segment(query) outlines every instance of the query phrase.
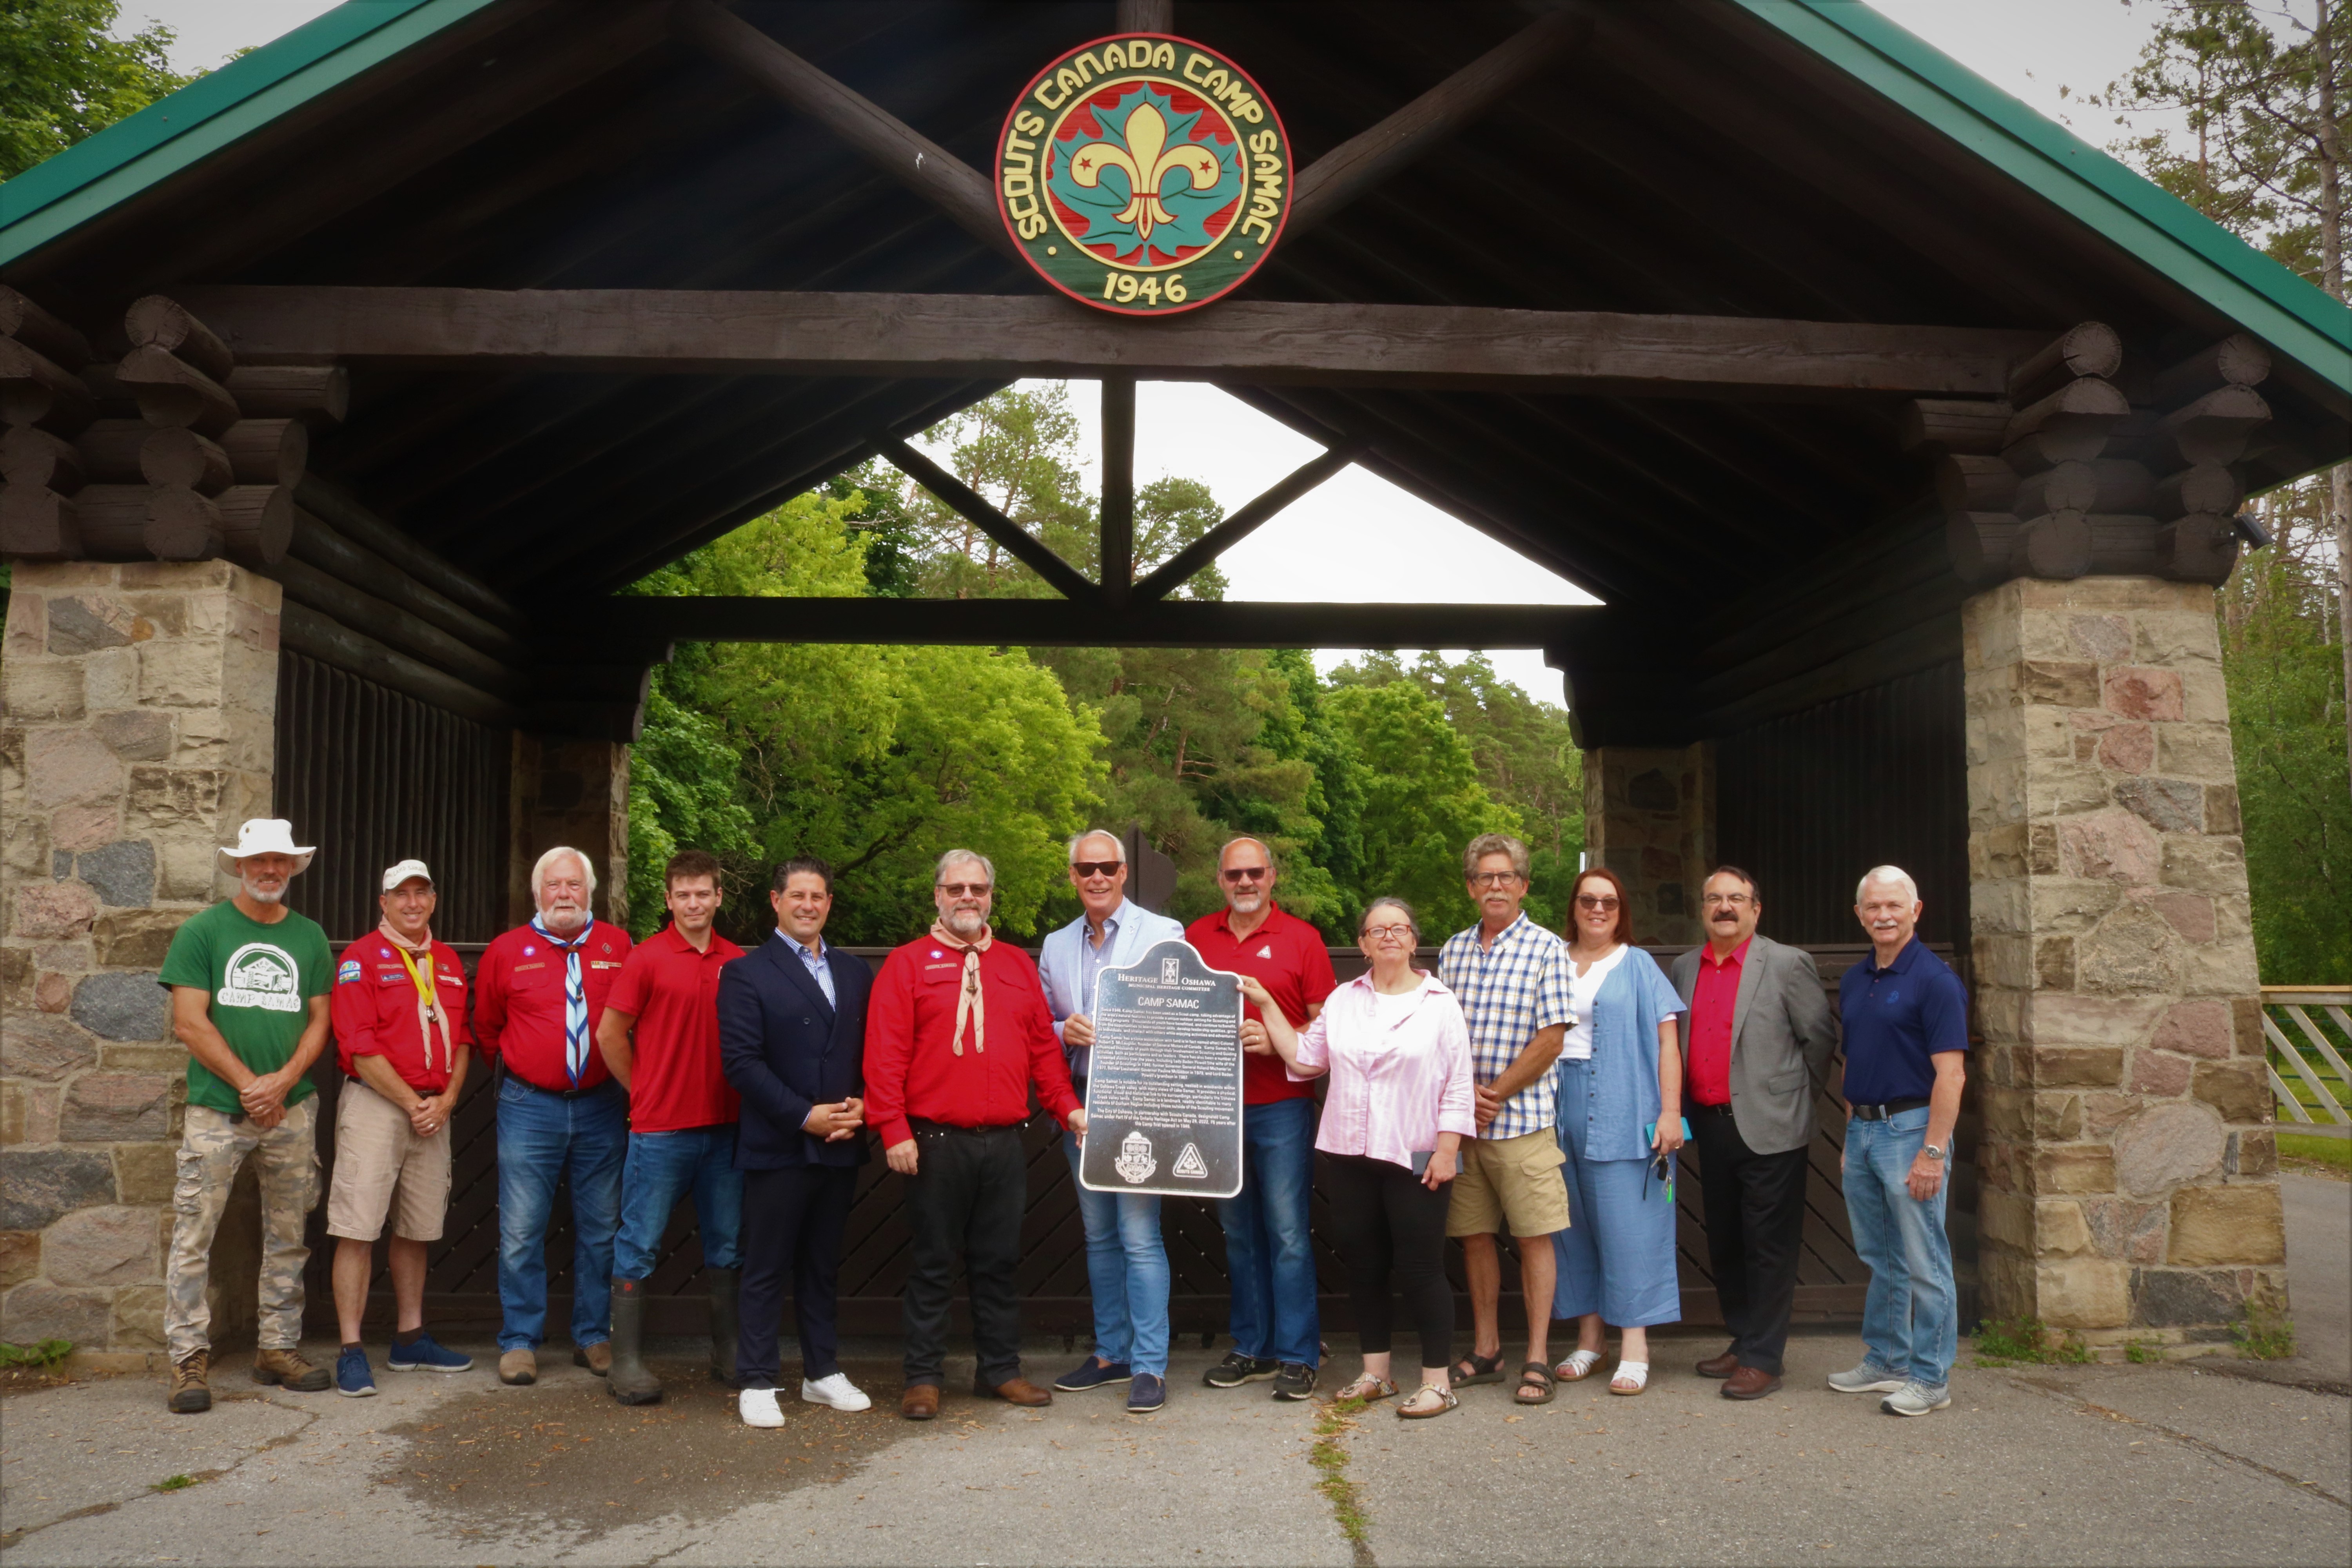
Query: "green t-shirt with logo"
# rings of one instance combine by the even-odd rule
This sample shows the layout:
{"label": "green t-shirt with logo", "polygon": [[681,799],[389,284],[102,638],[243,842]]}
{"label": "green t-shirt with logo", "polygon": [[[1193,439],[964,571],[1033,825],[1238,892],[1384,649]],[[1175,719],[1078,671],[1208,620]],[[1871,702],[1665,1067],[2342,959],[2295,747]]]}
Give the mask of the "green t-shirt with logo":
{"label": "green t-shirt with logo", "polygon": [[[330,994],[334,957],[320,925],[292,910],[275,924],[257,923],[228,900],[190,917],[175,932],[158,979],[165,985],[204,988],[211,994],[210,1019],[240,1061],[256,1073],[276,1072],[292,1058],[309,1022],[308,1000]],[[187,1074],[188,1100],[234,1116],[243,1110],[236,1089],[191,1056]],[[306,1072],[285,1098],[289,1107],[310,1097],[314,1089]]]}

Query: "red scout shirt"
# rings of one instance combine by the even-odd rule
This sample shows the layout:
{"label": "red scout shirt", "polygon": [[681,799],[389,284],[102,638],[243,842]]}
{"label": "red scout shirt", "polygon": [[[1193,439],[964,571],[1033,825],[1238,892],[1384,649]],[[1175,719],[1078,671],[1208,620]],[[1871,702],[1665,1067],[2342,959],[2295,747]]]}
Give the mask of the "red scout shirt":
{"label": "red scout shirt", "polygon": [[635,1132],[676,1131],[730,1123],[739,1120],[740,1100],[721,1071],[716,999],[719,970],[728,961],[743,956],[743,950],[712,931],[707,950],[698,953],[673,925],[653,934],[632,951],[604,1004],[635,1018],[630,1092],[630,1127]]}
{"label": "red scout shirt", "polygon": [[450,1026],[447,1038],[434,1026],[429,1053],[420,1020],[418,992],[397,950],[378,931],[352,943],[341,955],[331,996],[331,1019],[340,1065],[346,1077],[357,1078],[356,1057],[381,1056],[413,1090],[433,1096],[447,1089],[453,1068],[451,1047],[471,1044],[463,968],[453,949],[436,941],[430,944],[429,961],[437,1000]]}
{"label": "red scout shirt", "polygon": [[[571,1089],[565,1033],[566,961],[564,952],[530,925],[502,933],[486,948],[476,973],[475,1037],[486,1057],[502,1058],[509,1071],[530,1084],[558,1094]],[[625,929],[598,920],[589,929],[580,954],[589,1037],[580,1089],[594,1088],[611,1077],[593,1039],[611,989],[627,958],[632,944]]]}
{"label": "red scout shirt", "polygon": [[953,1049],[964,952],[927,934],[890,952],[874,983],[867,1006],[865,1056],[868,1120],[887,1148],[911,1139],[910,1117],[965,1128],[1017,1125],[1029,1116],[1032,1084],[1047,1110],[1066,1125],[1069,1113],[1079,1110],[1034,961],[1017,946],[997,939],[982,953],[980,967],[985,1028],[982,1047],[975,1048],[967,1021],[961,1055]]}
{"label": "red scout shirt", "polygon": [[[1187,939],[1212,968],[1255,976],[1262,982],[1295,1028],[1304,1029],[1308,1022],[1307,1007],[1324,1002],[1339,984],[1321,933],[1308,923],[1275,907],[1246,940],[1235,938],[1229,924],[1230,909],[1200,918],[1187,929]],[[1314,1096],[1315,1081],[1293,1082],[1278,1056],[1244,1055],[1244,1105],[1254,1105]],[[1260,1017],[1258,1008],[1245,1002],[1245,1016]]]}
{"label": "red scout shirt", "polygon": [[1692,998],[1691,1044],[1688,1058],[1691,1098],[1694,1103],[1711,1106],[1729,1103],[1734,1016],[1745,958],[1751,938],[1744,941],[1718,965],[1710,947],[1701,947]]}

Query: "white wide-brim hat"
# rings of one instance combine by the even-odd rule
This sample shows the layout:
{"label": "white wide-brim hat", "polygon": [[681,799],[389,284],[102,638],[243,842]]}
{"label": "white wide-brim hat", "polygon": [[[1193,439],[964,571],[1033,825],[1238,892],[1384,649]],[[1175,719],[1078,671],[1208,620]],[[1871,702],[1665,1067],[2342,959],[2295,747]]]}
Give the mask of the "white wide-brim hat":
{"label": "white wide-brim hat", "polygon": [[223,847],[218,853],[232,862],[261,854],[282,854],[295,858],[299,862],[295,868],[298,874],[309,867],[316,847],[294,845],[290,822],[284,819],[250,819],[240,826],[237,843],[233,847]]}

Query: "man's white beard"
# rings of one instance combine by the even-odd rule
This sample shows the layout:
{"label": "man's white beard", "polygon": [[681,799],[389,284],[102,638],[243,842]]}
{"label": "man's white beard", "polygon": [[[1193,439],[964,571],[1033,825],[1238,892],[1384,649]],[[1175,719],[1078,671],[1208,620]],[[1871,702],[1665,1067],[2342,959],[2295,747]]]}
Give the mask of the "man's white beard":
{"label": "man's white beard", "polygon": [[267,905],[277,904],[282,900],[287,890],[286,884],[282,882],[273,889],[265,889],[250,879],[241,879],[241,887],[246,896],[257,902]]}
{"label": "man's white beard", "polygon": [[951,910],[946,917],[945,923],[950,931],[967,938],[975,937],[987,929],[987,918],[982,911],[967,908]]}
{"label": "man's white beard", "polygon": [[1247,892],[1237,892],[1232,895],[1230,900],[1233,909],[1238,912],[1252,913],[1261,907],[1265,897],[1263,893],[1255,890]]}
{"label": "man's white beard", "polygon": [[576,909],[553,909],[542,912],[541,918],[550,931],[565,934],[578,929],[586,922],[586,910]]}

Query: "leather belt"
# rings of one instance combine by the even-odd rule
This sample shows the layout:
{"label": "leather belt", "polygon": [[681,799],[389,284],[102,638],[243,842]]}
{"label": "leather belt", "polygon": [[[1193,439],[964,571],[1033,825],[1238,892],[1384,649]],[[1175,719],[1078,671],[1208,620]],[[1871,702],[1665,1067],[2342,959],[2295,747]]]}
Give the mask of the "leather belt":
{"label": "leather belt", "polygon": [[1719,1104],[1694,1104],[1687,1108],[1695,1114],[1724,1116],[1727,1117],[1733,1115],[1733,1106],[1728,1101]]}
{"label": "leather belt", "polygon": [[1855,1104],[1850,1107],[1850,1116],[1853,1119],[1866,1121],[1884,1121],[1895,1114],[1927,1106],[1930,1102],[1927,1097],[1902,1099],[1878,1104]]}

